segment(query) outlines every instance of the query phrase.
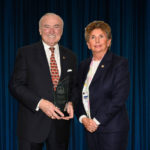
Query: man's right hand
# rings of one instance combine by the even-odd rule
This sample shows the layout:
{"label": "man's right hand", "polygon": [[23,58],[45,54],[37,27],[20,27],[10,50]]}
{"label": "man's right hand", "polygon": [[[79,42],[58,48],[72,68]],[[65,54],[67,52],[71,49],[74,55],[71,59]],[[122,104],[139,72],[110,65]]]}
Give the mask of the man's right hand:
{"label": "man's right hand", "polygon": [[60,108],[57,108],[54,104],[47,100],[43,99],[42,99],[39,104],[39,108],[48,116],[53,119],[62,119],[63,116],[64,118],[64,114],[58,109]]}

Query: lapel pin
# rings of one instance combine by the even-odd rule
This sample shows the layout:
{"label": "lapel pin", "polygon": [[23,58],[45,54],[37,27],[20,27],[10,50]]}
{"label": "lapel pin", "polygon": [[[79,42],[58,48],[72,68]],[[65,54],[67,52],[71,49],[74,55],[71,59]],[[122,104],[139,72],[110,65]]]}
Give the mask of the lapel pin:
{"label": "lapel pin", "polygon": [[104,68],[104,65],[101,65],[101,68]]}
{"label": "lapel pin", "polygon": [[66,59],[65,55],[64,57],[63,55],[63,59]]}

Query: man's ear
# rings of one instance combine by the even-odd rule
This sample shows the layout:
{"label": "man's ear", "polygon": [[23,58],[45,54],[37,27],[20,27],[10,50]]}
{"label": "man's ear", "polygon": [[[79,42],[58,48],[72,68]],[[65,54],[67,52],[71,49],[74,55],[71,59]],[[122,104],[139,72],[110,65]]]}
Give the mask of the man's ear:
{"label": "man's ear", "polygon": [[41,34],[41,29],[39,27],[39,33],[41,36],[42,32]]}

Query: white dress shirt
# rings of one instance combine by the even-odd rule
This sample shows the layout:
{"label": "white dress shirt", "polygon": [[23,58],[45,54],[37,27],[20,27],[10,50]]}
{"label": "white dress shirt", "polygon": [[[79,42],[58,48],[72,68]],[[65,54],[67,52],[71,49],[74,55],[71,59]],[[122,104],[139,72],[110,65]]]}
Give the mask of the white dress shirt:
{"label": "white dress shirt", "polygon": [[[60,58],[59,47],[57,43],[55,46],[52,46],[55,48],[54,52],[55,58],[57,65],[59,73],[59,77],[61,75],[61,71]],[[42,41],[43,43],[45,52],[47,59],[49,67],[50,69],[50,64],[51,50],[49,48],[51,47]]]}
{"label": "white dress shirt", "polygon": [[[88,73],[87,76],[86,81],[85,79],[86,86],[83,87],[82,93],[89,93],[89,87],[92,81],[98,67],[101,61],[102,60],[96,61],[92,60],[91,64],[92,62],[92,66],[90,63],[90,68]],[[85,117],[87,117],[87,115],[81,115],[79,118],[80,123],[82,123],[82,119]],[[100,122],[95,118],[93,118],[93,119],[97,125],[100,125]],[[88,106],[85,105],[83,100],[83,105],[84,107],[86,111],[87,108],[85,108],[86,107]],[[88,117],[91,118],[91,115],[89,114]],[[89,109],[89,113],[90,111],[90,108],[87,109]],[[89,79],[90,77],[90,81]],[[88,79],[88,83],[87,81]]]}
{"label": "white dress shirt", "polygon": [[[54,52],[55,58],[57,65],[59,73],[59,77],[61,75],[61,71],[60,58],[59,47],[57,43],[55,46],[52,46],[55,48]],[[48,45],[43,41],[41,42],[43,43],[46,56],[49,67],[49,72],[50,70],[50,64],[51,50],[49,48],[51,47]],[[35,110],[38,111],[39,109],[39,104],[42,99],[41,99],[37,105],[37,106]]]}

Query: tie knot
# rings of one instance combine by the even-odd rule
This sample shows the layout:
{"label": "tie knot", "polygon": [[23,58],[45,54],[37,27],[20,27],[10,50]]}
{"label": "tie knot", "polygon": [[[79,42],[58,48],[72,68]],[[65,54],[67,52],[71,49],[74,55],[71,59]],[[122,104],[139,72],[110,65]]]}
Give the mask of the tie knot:
{"label": "tie knot", "polygon": [[53,54],[55,49],[54,47],[53,47],[48,48],[50,49]]}

